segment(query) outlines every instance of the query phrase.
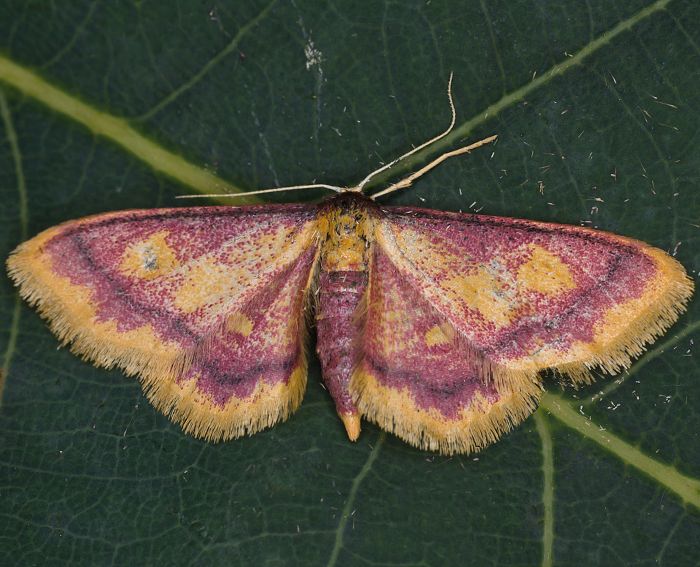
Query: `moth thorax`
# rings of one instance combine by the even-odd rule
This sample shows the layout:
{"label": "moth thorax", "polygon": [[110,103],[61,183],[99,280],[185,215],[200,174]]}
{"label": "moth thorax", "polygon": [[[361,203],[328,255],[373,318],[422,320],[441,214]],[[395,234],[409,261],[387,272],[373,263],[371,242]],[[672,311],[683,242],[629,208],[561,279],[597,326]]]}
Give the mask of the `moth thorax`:
{"label": "moth thorax", "polygon": [[330,271],[363,271],[367,270],[369,241],[368,236],[371,222],[365,210],[353,207],[348,209],[332,208],[325,216],[325,230],[321,251],[322,270]]}

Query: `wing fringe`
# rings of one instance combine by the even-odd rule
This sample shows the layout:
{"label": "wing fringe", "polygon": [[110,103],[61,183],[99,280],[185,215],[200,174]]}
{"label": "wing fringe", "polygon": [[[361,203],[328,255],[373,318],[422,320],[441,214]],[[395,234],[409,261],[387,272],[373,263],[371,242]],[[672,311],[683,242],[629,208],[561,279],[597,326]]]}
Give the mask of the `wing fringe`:
{"label": "wing fringe", "polygon": [[[660,250],[650,247],[645,247],[644,251],[654,260],[659,270],[655,283],[650,284],[651,290],[638,300],[631,300],[641,306],[638,315],[623,326],[616,326],[615,332],[599,345],[593,344],[599,350],[580,360],[550,367],[561,379],[577,386],[590,384],[596,380],[591,370],[599,370],[606,374],[613,375],[630,368],[635,359],[647,350],[647,346],[665,333],[687,309],[688,303],[694,292],[694,283],[680,263]],[[620,313],[632,311],[624,304],[618,308]]]}
{"label": "wing fringe", "polygon": [[521,383],[518,389],[512,390],[507,389],[499,390],[500,399],[493,404],[482,397],[476,400],[468,410],[463,410],[459,420],[448,420],[436,410],[420,408],[415,404],[408,389],[397,390],[384,386],[366,369],[360,366],[350,380],[359,410],[364,417],[412,445],[424,450],[436,451],[445,455],[474,453],[493,443],[521,422],[535,410],[542,391],[534,376],[527,383]]}

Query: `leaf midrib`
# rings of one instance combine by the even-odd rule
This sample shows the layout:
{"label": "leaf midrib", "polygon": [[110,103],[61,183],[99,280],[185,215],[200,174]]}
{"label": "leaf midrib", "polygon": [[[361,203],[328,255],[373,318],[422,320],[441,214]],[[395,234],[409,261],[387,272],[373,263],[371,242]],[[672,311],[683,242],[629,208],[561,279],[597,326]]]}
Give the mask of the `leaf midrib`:
{"label": "leaf midrib", "polygon": [[[201,193],[211,193],[213,189],[224,192],[241,192],[238,187],[173,153],[166,150],[131,127],[127,121],[98,110],[70,95],[8,58],[0,56],[0,79],[23,94],[30,96],[54,110],[80,123],[97,134],[107,137],[124,149],[156,170]],[[550,435],[541,412],[547,411],[560,422],[600,445],[626,463],[638,468],[651,479],[677,494],[682,500],[700,509],[700,481],[681,474],[674,468],[656,461],[616,436],[600,430],[593,421],[579,415],[569,402],[557,395],[545,394],[535,419],[540,435]],[[581,63],[621,34],[655,13],[666,9],[671,0],[658,0],[591,41],[574,55],[555,65],[545,73],[502,97],[496,102],[459,125],[451,134],[424,151],[401,163],[385,176],[395,175],[411,168],[466,136],[504,110],[520,102],[537,89]],[[345,507],[351,506],[361,483],[378,454],[381,438],[355,479]],[[552,514],[545,503],[545,533],[543,539],[543,566],[550,566],[552,558],[553,531],[546,528],[548,522],[553,522]],[[27,219],[26,192],[20,167],[17,171],[20,200],[20,224],[25,238]],[[12,329],[19,326],[19,302],[12,320],[10,340],[3,361],[3,376],[7,376],[14,348]],[[342,516],[338,527],[329,565],[334,563],[342,546],[342,537],[345,527]],[[12,132],[10,114],[4,97],[0,90],[0,109],[7,132]],[[548,498],[547,485],[553,490],[552,482],[547,483],[546,468],[551,449],[543,442],[545,477],[545,502]],[[689,324],[673,341],[677,341],[700,328],[700,321]],[[207,65],[187,83],[188,89],[196,80],[200,80],[213,65]],[[670,346],[666,344],[655,349],[652,358]],[[166,97],[168,103],[172,102],[180,92],[174,92],[172,97]],[[13,156],[20,149],[11,141]],[[620,385],[611,385],[606,394]],[[273,5],[273,0],[263,12],[267,12]],[[380,183],[386,179],[380,176],[375,183]],[[644,365],[647,361],[645,357],[639,364]]]}

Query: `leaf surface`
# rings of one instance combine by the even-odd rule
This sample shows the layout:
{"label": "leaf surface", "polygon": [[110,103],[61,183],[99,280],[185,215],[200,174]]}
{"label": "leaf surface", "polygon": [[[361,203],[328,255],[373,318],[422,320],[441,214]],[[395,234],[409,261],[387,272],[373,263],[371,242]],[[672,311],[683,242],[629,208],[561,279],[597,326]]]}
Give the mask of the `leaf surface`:
{"label": "leaf surface", "polygon": [[[175,195],[318,182],[347,185],[444,129],[449,119],[445,85],[453,71],[458,126],[452,136],[393,170],[394,177],[463,141],[498,133],[498,144],[450,161],[386,202],[592,226],[649,242],[674,254],[695,278],[700,267],[700,155],[696,148],[700,123],[700,4],[691,0],[565,3],[481,1],[345,3],[312,1],[213,3],[30,3],[1,0],[0,35],[0,256],[4,257],[21,241],[61,221],[110,210],[178,205]],[[348,443],[314,361],[303,407],[287,422],[251,438],[215,445],[189,438],[147,403],[136,380],[88,365],[61,348],[36,313],[20,302],[6,276],[0,280],[0,353],[4,386],[0,411],[0,563],[31,565],[500,565],[695,565],[700,554],[700,376],[694,342],[700,337],[700,301],[625,374],[577,391],[560,389],[553,380],[536,416],[478,456],[445,458],[418,451],[366,424],[358,444]]]}

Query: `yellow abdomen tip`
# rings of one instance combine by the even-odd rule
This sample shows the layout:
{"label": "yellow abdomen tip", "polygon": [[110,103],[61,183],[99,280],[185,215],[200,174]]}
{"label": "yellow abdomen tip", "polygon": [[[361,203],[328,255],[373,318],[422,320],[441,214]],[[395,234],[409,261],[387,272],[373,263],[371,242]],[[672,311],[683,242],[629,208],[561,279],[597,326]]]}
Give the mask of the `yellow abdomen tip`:
{"label": "yellow abdomen tip", "polygon": [[339,414],[339,415],[345,427],[349,440],[354,442],[358,439],[361,431],[361,422],[360,417],[358,413]]}

